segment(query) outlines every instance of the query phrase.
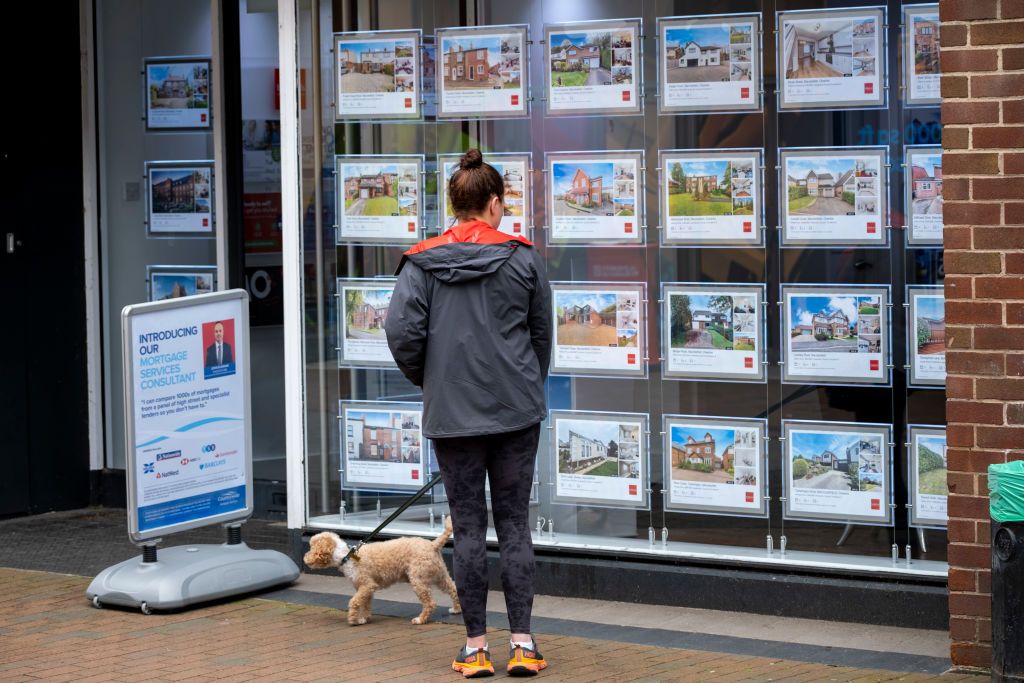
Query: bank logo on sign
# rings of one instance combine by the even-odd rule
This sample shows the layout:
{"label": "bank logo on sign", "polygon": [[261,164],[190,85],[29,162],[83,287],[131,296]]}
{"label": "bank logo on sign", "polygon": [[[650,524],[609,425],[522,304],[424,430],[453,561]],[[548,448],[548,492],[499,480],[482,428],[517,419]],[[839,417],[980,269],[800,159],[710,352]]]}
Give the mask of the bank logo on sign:
{"label": "bank logo on sign", "polygon": [[155,469],[155,463],[144,463],[143,468],[143,474],[150,474],[154,473]]}
{"label": "bank logo on sign", "polygon": [[181,456],[181,450],[174,450],[176,451],[171,451],[159,453],[156,456],[156,460],[159,461],[174,459],[179,459]]}
{"label": "bank logo on sign", "polygon": [[226,464],[226,459],[221,459],[205,463],[200,463],[199,468],[202,470],[221,466]]}
{"label": "bank logo on sign", "polygon": [[213,453],[216,449],[216,445],[211,443],[205,445],[201,448],[201,452],[206,453]]}

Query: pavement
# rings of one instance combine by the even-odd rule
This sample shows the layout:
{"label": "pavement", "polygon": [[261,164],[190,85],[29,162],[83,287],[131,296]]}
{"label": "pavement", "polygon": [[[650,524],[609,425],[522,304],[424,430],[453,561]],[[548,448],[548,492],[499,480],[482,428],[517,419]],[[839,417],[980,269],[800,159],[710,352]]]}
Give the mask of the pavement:
{"label": "pavement", "polygon": [[[408,622],[419,610],[409,585],[401,584],[377,593],[369,625],[348,627],[343,608],[353,590],[349,582],[333,573],[303,574],[297,583],[256,595],[148,617],[135,610],[92,608],[83,594],[93,574],[138,552],[126,539],[124,510],[92,509],[0,521],[0,650],[0,679],[6,683],[43,680],[88,683],[103,681],[459,681],[448,667],[464,636],[460,617],[447,615],[448,599],[438,594],[438,606],[431,623],[418,627]],[[537,596],[533,622],[536,638],[551,666],[541,677],[555,681],[984,681],[982,676],[949,672],[947,632],[873,626],[670,607]],[[284,550],[288,534],[282,522],[251,520],[243,528],[243,538],[252,546]],[[489,637],[496,666],[503,666],[508,635],[500,592],[490,594]],[[168,539],[171,545],[221,541],[219,528],[193,531]]]}

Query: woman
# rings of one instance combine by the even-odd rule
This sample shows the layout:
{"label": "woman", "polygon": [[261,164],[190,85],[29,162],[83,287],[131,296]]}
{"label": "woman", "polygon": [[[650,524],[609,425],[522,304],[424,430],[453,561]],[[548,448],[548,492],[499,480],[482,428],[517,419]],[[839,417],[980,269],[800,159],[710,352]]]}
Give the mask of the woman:
{"label": "woman", "polygon": [[497,231],[504,212],[504,180],[473,148],[463,156],[449,181],[448,196],[459,223],[438,237],[421,242],[404,254],[385,326],[389,345],[399,368],[411,382],[423,388],[425,436],[432,439],[451,509],[454,532],[454,575],[466,625],[467,641],[452,667],[467,678],[494,674],[486,638],[487,557],[485,536],[488,518],[484,492],[487,477],[501,560],[501,575],[511,632],[508,672],[512,675],[533,675],[547,666],[529,633],[533,596],[534,560],[528,515],[540,426],[546,414],[544,387],[550,357],[550,289],[540,256],[529,240]]}

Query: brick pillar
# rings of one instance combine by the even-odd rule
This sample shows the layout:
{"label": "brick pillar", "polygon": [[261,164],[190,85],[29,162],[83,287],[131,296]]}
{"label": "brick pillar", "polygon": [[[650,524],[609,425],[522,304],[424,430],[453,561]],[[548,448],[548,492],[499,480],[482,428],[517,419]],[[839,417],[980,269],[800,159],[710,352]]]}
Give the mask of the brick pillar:
{"label": "brick pillar", "polygon": [[990,568],[987,465],[1024,458],[1024,148],[1024,0],[940,0],[945,248],[949,521],[949,572],[951,656],[954,666],[989,668],[991,663]]}

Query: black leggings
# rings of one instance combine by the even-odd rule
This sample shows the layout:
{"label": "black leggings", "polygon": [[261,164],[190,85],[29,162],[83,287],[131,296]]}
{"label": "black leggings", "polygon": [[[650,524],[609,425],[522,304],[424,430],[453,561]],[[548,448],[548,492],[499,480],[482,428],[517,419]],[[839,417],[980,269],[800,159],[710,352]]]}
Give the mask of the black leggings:
{"label": "black leggings", "polygon": [[488,514],[485,499],[485,475],[489,478],[492,509],[499,545],[502,581],[511,633],[529,633],[533,599],[534,557],[528,515],[540,424],[514,432],[481,436],[435,439],[433,443],[451,510],[454,535],[454,574],[468,638],[486,634],[486,603],[488,587],[488,563],[485,537],[488,525]]}

